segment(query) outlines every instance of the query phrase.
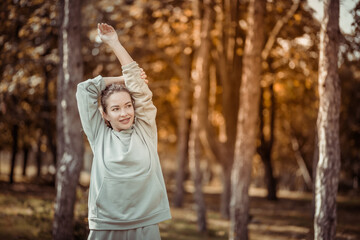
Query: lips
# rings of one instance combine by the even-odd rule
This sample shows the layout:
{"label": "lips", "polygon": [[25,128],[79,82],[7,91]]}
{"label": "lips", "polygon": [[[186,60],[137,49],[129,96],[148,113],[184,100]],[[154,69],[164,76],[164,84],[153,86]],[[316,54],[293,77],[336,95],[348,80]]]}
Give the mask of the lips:
{"label": "lips", "polygon": [[130,121],[131,117],[128,118],[120,120],[121,123],[124,124],[128,124]]}

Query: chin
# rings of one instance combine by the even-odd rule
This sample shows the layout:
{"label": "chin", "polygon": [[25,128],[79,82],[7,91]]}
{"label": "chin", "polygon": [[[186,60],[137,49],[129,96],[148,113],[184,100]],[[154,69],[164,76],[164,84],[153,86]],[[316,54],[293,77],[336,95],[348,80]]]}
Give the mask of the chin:
{"label": "chin", "polygon": [[121,130],[119,131],[123,130],[126,130],[131,128],[133,124],[132,122],[131,124],[127,125],[120,126],[117,128]]}

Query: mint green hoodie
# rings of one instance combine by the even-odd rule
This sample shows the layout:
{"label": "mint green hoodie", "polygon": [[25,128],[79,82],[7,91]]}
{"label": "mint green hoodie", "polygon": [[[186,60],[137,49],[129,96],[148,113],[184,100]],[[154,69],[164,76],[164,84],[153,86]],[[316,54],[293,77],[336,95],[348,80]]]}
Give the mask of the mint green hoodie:
{"label": "mint green hoodie", "polygon": [[136,61],[122,67],[125,84],[131,93],[135,101],[135,122],[131,128],[117,132],[106,126],[98,108],[98,99],[101,93],[105,88],[105,83],[101,76],[86,81],[78,84],[76,96],[82,125],[94,155],[91,172],[91,176],[88,203],[88,212],[89,228],[93,230],[119,230],[132,229],[154,224],[171,218],[168,199],[157,151],[156,107],[152,104],[152,93],[140,75],[140,69]]}

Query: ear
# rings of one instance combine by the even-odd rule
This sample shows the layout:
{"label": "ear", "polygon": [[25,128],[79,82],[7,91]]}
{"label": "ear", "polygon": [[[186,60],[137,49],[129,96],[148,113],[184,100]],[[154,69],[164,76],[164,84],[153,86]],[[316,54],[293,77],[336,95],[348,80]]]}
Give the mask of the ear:
{"label": "ear", "polygon": [[102,107],[100,105],[99,110],[103,119],[107,121],[108,121],[107,117],[108,117],[106,113],[104,112]]}

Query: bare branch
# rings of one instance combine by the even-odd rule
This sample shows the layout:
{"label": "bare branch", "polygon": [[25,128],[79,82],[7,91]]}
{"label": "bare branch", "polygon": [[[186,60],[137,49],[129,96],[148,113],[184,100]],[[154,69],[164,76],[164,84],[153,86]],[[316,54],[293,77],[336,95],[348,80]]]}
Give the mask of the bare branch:
{"label": "bare branch", "polygon": [[285,16],[284,16],[278,21],[277,22],[275,26],[272,30],[266,43],[264,48],[262,52],[262,59],[265,60],[266,60],[275,42],[277,36],[282,28],[285,24],[285,23],[289,21],[289,20],[294,14],[298,8],[300,4],[300,0],[294,0],[292,5],[290,9]]}

